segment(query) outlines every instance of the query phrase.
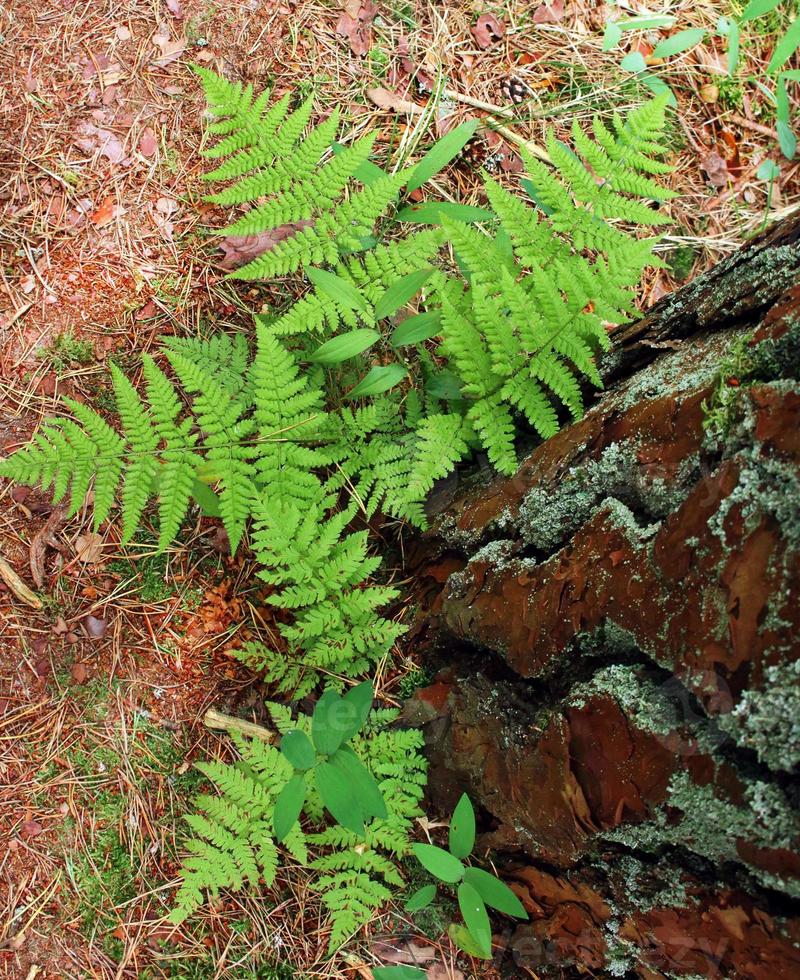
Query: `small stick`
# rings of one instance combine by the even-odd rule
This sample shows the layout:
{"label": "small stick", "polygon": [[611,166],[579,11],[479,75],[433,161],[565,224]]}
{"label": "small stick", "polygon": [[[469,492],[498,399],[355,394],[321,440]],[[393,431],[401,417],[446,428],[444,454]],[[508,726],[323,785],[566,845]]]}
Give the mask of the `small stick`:
{"label": "small stick", "polygon": [[251,722],[220,712],[213,708],[209,708],[203,718],[203,722],[206,727],[217,730],[236,731],[249,736],[259,738],[268,742],[274,740],[274,733],[263,727]]}
{"label": "small stick", "polygon": [[24,582],[10,565],[0,556],[0,577],[14,594],[22,601],[37,610],[43,609],[43,602]]}

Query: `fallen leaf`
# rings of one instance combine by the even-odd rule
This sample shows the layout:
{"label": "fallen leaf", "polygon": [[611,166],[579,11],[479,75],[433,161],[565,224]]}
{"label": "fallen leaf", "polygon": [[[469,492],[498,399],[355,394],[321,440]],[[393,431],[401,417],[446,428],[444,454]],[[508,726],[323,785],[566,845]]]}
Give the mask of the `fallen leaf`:
{"label": "fallen leaf", "polygon": [[115,217],[117,210],[113,195],[108,195],[101,204],[91,215],[91,220],[96,226],[101,227],[110,223]]}
{"label": "fallen leaf", "polygon": [[78,125],[79,138],[74,140],[75,144],[81,149],[88,153],[97,153],[108,158],[111,163],[121,163],[125,158],[124,148],[118,137],[110,130],[98,127],[89,121],[84,121]]}
{"label": "fallen leaf", "polygon": [[420,964],[436,959],[437,951],[432,945],[421,945],[411,940],[379,940],[371,945],[371,951],[384,962],[398,964]]}
{"label": "fallen leaf", "polygon": [[727,186],[728,181],[730,176],[726,162],[723,158],[716,150],[712,150],[704,158],[700,160],[700,166],[706,172],[708,181],[712,186],[720,188]]}
{"label": "fallen leaf", "polygon": [[701,100],[708,104],[712,104],[718,101],[719,95],[719,89],[717,85],[711,83],[707,83],[700,87],[698,94]]}
{"label": "fallen leaf", "polygon": [[159,308],[152,299],[146,302],[135,314],[135,320],[142,320],[149,319],[155,316],[159,313]]}
{"label": "fallen leaf", "polygon": [[139,142],[139,151],[147,158],[154,156],[158,148],[158,144],[154,131],[147,126],[143,132]]}
{"label": "fallen leaf", "polygon": [[125,25],[121,25],[116,28],[115,34],[118,40],[122,42],[130,40],[132,36],[131,32]]}
{"label": "fallen leaf", "polygon": [[33,93],[38,90],[38,80],[32,76],[29,69],[23,84],[26,92]]}
{"label": "fallen leaf", "polygon": [[82,562],[88,564],[92,564],[98,562],[102,556],[103,544],[102,536],[95,532],[88,532],[77,537],[75,543],[75,549],[77,558]]}
{"label": "fallen leaf", "polygon": [[89,615],[83,621],[88,635],[92,638],[101,638],[105,635],[107,624],[105,619],[100,618]]}
{"label": "fallen leaf", "polygon": [[70,671],[71,679],[73,683],[80,685],[84,684],[89,679],[89,670],[86,664],[78,662],[73,664]]}
{"label": "fallen leaf", "polygon": [[423,113],[423,108],[415,103],[405,99],[399,95],[381,87],[373,88],[367,90],[367,94],[371,101],[380,108],[415,115]]}
{"label": "fallen leaf", "polygon": [[460,970],[448,967],[440,963],[436,963],[429,967],[426,972],[427,980],[465,980],[465,976]]}
{"label": "fallen leaf", "polygon": [[555,23],[560,22],[564,15],[564,4],[563,0],[545,0],[545,2],[534,11],[533,20],[534,24]]}
{"label": "fallen leaf", "polygon": [[348,39],[352,53],[358,56],[363,56],[370,50],[372,43],[371,24],[378,11],[376,6],[369,0],[365,3],[356,3],[352,1],[345,4],[344,12],[340,16],[335,29],[336,33]]}
{"label": "fallen leaf", "polygon": [[298,231],[312,223],[306,220],[299,222],[287,224],[255,235],[237,236],[228,236],[222,240],[219,247],[225,253],[220,262],[220,266],[225,269],[234,269],[254,259],[264,252],[272,248],[281,241],[292,236]]}
{"label": "fallen leaf", "polygon": [[20,836],[27,838],[35,837],[42,833],[44,829],[41,824],[34,820],[26,820],[22,825],[20,829]]}
{"label": "fallen leaf", "polygon": [[498,21],[494,15],[490,14],[482,14],[477,20],[471,31],[478,45],[482,49],[486,49],[502,38],[505,32],[505,28],[502,22]]}
{"label": "fallen leaf", "polygon": [[184,52],[186,47],[186,41],[182,39],[171,40],[168,36],[160,34],[154,34],[151,41],[161,50],[161,55],[152,60],[154,64],[160,67],[164,67],[179,59]]}
{"label": "fallen leaf", "polygon": [[166,9],[177,19],[181,19],[183,16],[182,6],[181,5],[180,0],[166,0]]}

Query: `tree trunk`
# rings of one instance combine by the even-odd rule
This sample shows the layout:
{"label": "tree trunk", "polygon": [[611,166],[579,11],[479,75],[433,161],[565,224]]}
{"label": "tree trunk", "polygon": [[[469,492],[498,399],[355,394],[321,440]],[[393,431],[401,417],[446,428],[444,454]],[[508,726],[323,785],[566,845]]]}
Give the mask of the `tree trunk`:
{"label": "tree trunk", "polygon": [[444,811],[465,787],[483,814],[483,844],[502,850],[532,918],[507,936],[507,960],[537,976],[607,975],[775,978],[800,975],[800,798],[796,776],[800,757],[800,561],[800,383],[800,216],[766,234],[616,333],[615,355],[604,365],[608,388],[584,418],[533,450],[510,479],[482,475],[457,489],[412,557],[426,598],[418,629],[445,668],[410,704],[409,714],[426,725],[432,765],[431,788]]}

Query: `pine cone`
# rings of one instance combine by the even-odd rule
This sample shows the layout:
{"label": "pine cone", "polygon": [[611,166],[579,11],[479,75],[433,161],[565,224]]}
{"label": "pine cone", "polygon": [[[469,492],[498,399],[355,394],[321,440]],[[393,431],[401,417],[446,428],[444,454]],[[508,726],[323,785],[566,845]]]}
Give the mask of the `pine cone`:
{"label": "pine cone", "polygon": [[532,91],[525,81],[514,75],[508,75],[501,83],[501,93],[506,102],[510,102],[516,105],[521,103],[531,96]]}

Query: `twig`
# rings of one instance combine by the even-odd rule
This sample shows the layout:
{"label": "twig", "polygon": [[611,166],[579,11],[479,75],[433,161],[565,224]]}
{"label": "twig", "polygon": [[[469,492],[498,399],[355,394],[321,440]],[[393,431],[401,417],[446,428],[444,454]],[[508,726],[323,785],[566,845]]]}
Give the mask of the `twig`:
{"label": "twig", "polygon": [[746,128],[765,136],[773,140],[777,140],[777,132],[773,129],[769,127],[750,120],[738,114],[728,114],[726,121],[734,123],[744,128]]}
{"label": "twig", "polygon": [[18,598],[32,607],[38,610],[43,608],[43,602],[24,582],[10,565],[0,556],[0,577]]}
{"label": "twig", "polygon": [[263,727],[251,722],[222,713],[213,708],[209,708],[203,718],[203,722],[206,727],[217,730],[237,731],[246,735],[259,738],[265,741],[273,741],[274,733]]}

